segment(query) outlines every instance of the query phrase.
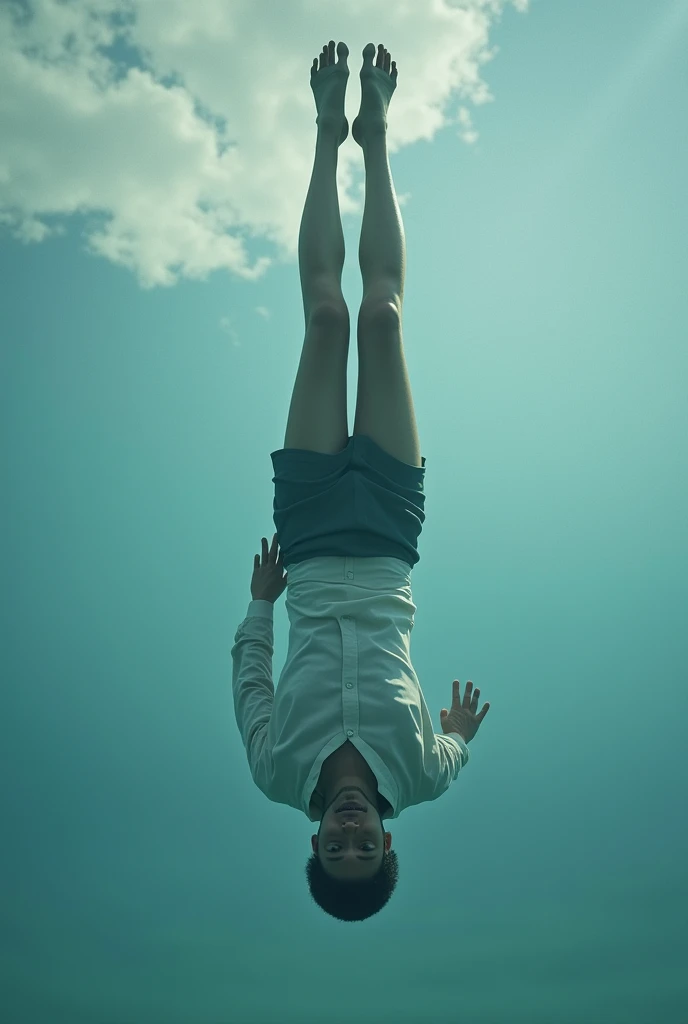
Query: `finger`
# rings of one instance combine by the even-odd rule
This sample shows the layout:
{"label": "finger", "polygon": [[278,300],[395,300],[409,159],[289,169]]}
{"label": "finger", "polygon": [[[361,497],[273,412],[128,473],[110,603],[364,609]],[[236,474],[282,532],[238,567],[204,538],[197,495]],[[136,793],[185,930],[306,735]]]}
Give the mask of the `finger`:
{"label": "finger", "polygon": [[473,696],[471,702],[471,709],[477,708],[478,702],[479,704],[479,699],[480,689],[476,688],[473,693]]}
{"label": "finger", "polygon": [[268,550],[267,539],[263,537],[262,540],[262,554],[263,564],[267,562]]}
{"label": "finger", "polygon": [[470,709],[470,705],[473,685],[472,681],[467,681],[464,695],[463,706]]}
{"label": "finger", "polygon": [[485,705],[482,711],[477,717],[478,722],[482,722],[490,707],[489,701]]}

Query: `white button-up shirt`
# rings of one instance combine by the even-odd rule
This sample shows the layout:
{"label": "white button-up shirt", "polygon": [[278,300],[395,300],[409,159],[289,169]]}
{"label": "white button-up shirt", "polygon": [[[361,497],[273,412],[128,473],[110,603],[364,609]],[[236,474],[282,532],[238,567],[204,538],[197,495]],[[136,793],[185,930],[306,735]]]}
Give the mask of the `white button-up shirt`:
{"label": "white button-up shirt", "polygon": [[467,745],[458,734],[435,734],[426,702],[410,658],[410,641],[416,607],[412,599],[409,564],[394,557],[326,556],[287,566],[286,606],[290,625],[287,657],[275,691],[273,683],[273,604],[263,600],[250,601],[247,616],[238,627],[232,649],[234,710],[254,782],[270,800],[302,810],[312,822],[321,818],[310,805],[324,759],[348,740],[356,747],[377,779],[378,791],[391,807],[381,818],[396,818],[406,807],[436,799],[446,791],[470,757]]}

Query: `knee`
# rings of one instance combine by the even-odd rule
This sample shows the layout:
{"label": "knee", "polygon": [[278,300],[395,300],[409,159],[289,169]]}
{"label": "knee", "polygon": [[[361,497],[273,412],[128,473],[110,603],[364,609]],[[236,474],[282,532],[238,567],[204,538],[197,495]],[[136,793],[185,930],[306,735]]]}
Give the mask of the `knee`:
{"label": "knee", "polygon": [[341,327],[348,329],[350,321],[349,310],[344,300],[333,297],[319,300],[310,305],[306,314],[307,325],[336,328]]}
{"label": "knee", "polygon": [[401,336],[402,325],[400,304],[393,299],[385,299],[381,300],[364,300],[361,305],[357,328],[358,345],[369,343],[379,343],[386,339],[398,343]]}
{"label": "knee", "polygon": [[388,328],[398,330],[401,323],[401,298],[397,295],[390,295],[386,297],[378,297],[370,296],[364,298],[361,304],[359,315],[359,322],[373,324],[380,329]]}

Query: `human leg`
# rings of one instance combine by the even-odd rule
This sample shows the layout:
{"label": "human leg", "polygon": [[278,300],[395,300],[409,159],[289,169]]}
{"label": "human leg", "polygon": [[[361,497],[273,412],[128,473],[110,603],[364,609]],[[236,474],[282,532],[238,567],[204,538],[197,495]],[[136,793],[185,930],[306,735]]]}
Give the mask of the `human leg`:
{"label": "human leg", "polygon": [[339,147],[348,134],[348,124],[344,115],[344,97],[349,73],[347,63],[348,48],[341,42],[337,48],[338,60],[335,64],[335,43],[331,41],[320,54],[320,68],[316,57],[311,70],[311,82],[318,112],[316,149],[310,184],[302,216],[299,237],[299,268],[306,329],[303,347],[294,385],[283,446],[332,453],[344,449],[348,438],[346,387],[350,326],[350,316],[340,287],[345,254],[336,180]]}
{"label": "human leg", "polygon": [[359,258],[363,282],[363,297],[358,317],[357,334],[359,364],[357,405],[353,432],[368,435],[387,452],[402,461],[418,467],[422,465],[419,439],[402,335],[402,310],[406,259],[404,231],[388,158],[386,130],[387,107],[396,86],[397,71],[389,53],[380,45],[374,65],[375,47],[370,43],[363,51],[364,62],[361,72],[362,99],[360,112],[352,127],[353,137],[363,148],[366,176],[365,204],[359,250]]}

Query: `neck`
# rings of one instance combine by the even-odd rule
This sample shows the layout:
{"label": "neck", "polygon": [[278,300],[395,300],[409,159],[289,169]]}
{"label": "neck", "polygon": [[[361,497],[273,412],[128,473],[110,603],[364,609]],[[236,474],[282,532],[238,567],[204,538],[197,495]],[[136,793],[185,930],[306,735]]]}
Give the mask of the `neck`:
{"label": "neck", "polygon": [[361,775],[348,774],[327,780],[323,788],[323,812],[336,801],[341,803],[347,800],[357,800],[379,810],[380,798],[376,781],[373,775],[373,782],[367,777]]}

